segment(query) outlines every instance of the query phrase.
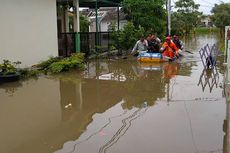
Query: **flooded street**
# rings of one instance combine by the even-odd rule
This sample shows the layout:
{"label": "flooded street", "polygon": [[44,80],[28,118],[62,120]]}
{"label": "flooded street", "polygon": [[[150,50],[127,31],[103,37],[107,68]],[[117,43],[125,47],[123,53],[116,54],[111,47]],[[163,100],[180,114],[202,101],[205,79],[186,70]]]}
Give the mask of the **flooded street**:
{"label": "flooded street", "polygon": [[138,63],[134,57],[129,56],[124,59],[109,59],[97,61],[91,61],[86,64],[86,70],[82,72],[75,72],[52,76],[44,76],[34,79],[18,82],[0,85],[0,121],[1,125],[0,130],[0,153],[225,153],[225,139],[224,124],[226,117],[226,99],[223,95],[223,72],[217,64],[216,71],[210,73],[203,70],[203,66],[198,52],[203,46],[207,44],[219,43],[217,35],[204,35],[184,40],[186,49],[194,53],[185,52],[184,57],[175,62],[169,63]]}

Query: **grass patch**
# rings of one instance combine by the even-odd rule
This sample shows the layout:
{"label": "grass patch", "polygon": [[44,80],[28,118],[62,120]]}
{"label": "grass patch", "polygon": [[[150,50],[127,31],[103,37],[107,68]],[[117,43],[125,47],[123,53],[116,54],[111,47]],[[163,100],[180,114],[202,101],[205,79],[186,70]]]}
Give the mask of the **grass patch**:
{"label": "grass patch", "polygon": [[218,28],[211,27],[213,28],[205,27],[199,27],[201,28],[196,28],[194,29],[196,34],[203,34],[216,33],[220,32],[220,29]]}

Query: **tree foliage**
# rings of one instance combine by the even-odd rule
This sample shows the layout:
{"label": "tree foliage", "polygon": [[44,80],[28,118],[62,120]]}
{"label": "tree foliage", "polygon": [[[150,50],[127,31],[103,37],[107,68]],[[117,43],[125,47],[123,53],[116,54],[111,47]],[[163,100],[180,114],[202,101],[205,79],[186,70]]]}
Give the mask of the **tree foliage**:
{"label": "tree foliage", "polygon": [[223,30],[224,30],[225,26],[230,25],[230,3],[222,3],[218,5],[216,3],[214,7],[213,7],[211,12],[213,13],[212,19],[214,23],[214,25]]}
{"label": "tree foliage", "polygon": [[87,17],[81,14],[80,15],[80,31],[83,32],[89,32],[89,28],[90,22],[87,18]]}
{"label": "tree foliage", "polygon": [[[89,32],[89,28],[90,22],[87,18],[87,17],[81,14],[80,15],[80,32]],[[74,28],[74,22],[73,24],[74,20],[74,16],[70,16],[69,18],[69,22],[71,26],[70,27],[70,31],[74,32],[72,31],[74,31],[73,26]]]}
{"label": "tree foliage", "polygon": [[140,38],[144,33],[145,32],[143,27],[141,27],[135,28],[135,27],[132,22],[128,22],[124,27],[123,29],[119,31],[115,31],[116,27],[115,26],[111,27],[110,31],[114,32],[113,33],[112,37],[115,42],[116,48],[119,48],[124,50],[128,50],[133,47],[133,46],[138,39],[140,39]]}
{"label": "tree foliage", "polygon": [[199,6],[199,4],[197,4],[192,0],[180,0],[175,3],[176,4],[175,8],[178,10],[172,14],[172,32],[177,33],[183,33],[187,34],[197,26],[199,22],[199,17],[201,14],[202,13],[198,12]]}
{"label": "tree foliage", "polygon": [[140,26],[144,28],[147,32],[148,31],[156,33],[160,33],[160,34],[164,32],[166,25],[165,27],[166,12],[163,6],[164,6],[164,0],[124,0],[122,4],[123,6],[124,11],[128,20],[129,21],[133,22],[133,25],[137,28]]}

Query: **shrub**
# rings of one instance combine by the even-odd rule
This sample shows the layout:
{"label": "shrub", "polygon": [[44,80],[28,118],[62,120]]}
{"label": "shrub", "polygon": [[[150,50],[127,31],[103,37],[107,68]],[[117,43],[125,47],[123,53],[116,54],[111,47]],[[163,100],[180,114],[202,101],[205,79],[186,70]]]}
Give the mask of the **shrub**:
{"label": "shrub", "polygon": [[49,57],[49,59],[45,61],[43,61],[37,65],[37,67],[43,70],[45,70],[53,63],[60,61],[62,58],[60,57],[51,57],[53,56]]}
{"label": "shrub", "polygon": [[3,60],[3,62],[4,63],[0,64],[0,74],[3,75],[15,74],[18,70],[17,71],[16,65],[21,64],[21,62],[13,62],[13,63],[12,65],[11,61],[7,60]]}
{"label": "shrub", "polygon": [[76,68],[83,68],[84,64],[83,66],[84,58],[84,54],[82,53],[75,53],[77,54],[73,54],[69,57],[65,58],[52,57],[46,61],[41,62],[43,63],[38,64],[38,67],[42,70],[49,71],[47,72],[54,73],[58,73],[71,70],[71,69]]}
{"label": "shrub", "polygon": [[20,69],[19,71],[21,75],[21,78],[25,78],[36,77],[41,73],[39,70],[34,69],[24,68],[25,69]]}

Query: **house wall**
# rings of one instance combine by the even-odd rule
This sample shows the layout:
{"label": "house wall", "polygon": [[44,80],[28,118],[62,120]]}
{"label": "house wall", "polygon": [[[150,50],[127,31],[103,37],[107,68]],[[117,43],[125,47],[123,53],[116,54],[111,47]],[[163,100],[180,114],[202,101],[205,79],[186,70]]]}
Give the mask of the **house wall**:
{"label": "house wall", "polygon": [[108,30],[108,28],[110,24],[108,21],[102,21],[100,24],[100,26],[101,30],[100,28],[101,32],[107,32]]}
{"label": "house wall", "polygon": [[121,20],[119,24],[120,29],[124,29],[123,28],[127,23],[129,21],[125,20]]}
{"label": "house wall", "polygon": [[201,23],[205,26],[207,27],[212,26],[213,26],[213,24],[210,18],[209,17],[205,17],[207,18],[201,19]]}
{"label": "house wall", "polygon": [[22,67],[30,66],[48,58],[48,56],[58,56],[57,33],[57,25],[56,4],[56,0],[0,0],[0,17],[1,21],[0,28],[0,62],[4,59],[8,59],[12,61],[22,61]]}
{"label": "house wall", "polygon": [[[107,32],[109,28],[109,26],[111,23],[112,22],[116,22],[116,26],[117,25],[117,21],[111,21],[113,20],[108,21],[102,20],[99,25],[99,31],[103,32]],[[90,32],[96,32],[96,23],[95,22],[91,22],[90,27]],[[123,29],[123,28],[127,22],[127,20],[121,20],[119,23],[119,28],[122,29]]]}

